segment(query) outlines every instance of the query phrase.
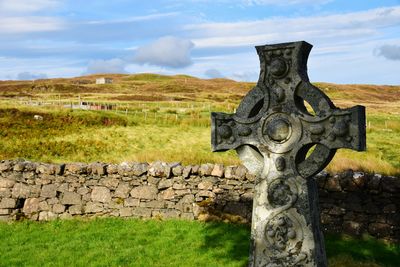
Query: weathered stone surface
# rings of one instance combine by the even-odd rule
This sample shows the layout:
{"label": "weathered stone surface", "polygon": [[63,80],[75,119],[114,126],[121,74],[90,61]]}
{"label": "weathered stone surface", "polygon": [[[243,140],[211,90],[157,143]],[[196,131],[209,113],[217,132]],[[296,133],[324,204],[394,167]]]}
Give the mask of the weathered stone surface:
{"label": "weathered stone surface", "polygon": [[84,208],[86,214],[87,213],[95,213],[102,212],[104,210],[103,205],[102,203],[96,202],[88,202]]}
{"label": "weathered stone surface", "polygon": [[9,171],[13,169],[13,165],[11,161],[1,161],[0,164],[0,172],[4,172]]}
{"label": "weathered stone surface", "polygon": [[49,221],[57,219],[57,215],[54,213],[50,211],[41,211],[39,214],[39,218],[38,216],[39,221]]}
{"label": "weathered stone surface", "polygon": [[92,174],[101,176],[106,174],[107,172],[107,165],[102,163],[91,163],[88,167],[88,168]]}
{"label": "weathered stone surface", "polygon": [[36,173],[41,174],[45,174],[52,175],[56,173],[56,166],[51,164],[41,164],[36,167]]}
{"label": "weathered stone surface", "polygon": [[114,197],[117,197],[124,198],[128,197],[129,193],[131,189],[131,188],[128,183],[120,183],[116,189],[114,193]]}
{"label": "weathered stone surface", "polygon": [[138,207],[140,202],[140,200],[139,199],[131,198],[126,198],[124,201],[124,206],[129,207]]}
{"label": "weathered stone surface", "polygon": [[201,190],[212,190],[213,186],[213,183],[211,181],[207,180],[205,181],[204,181],[198,184],[198,188]]}
{"label": "weathered stone surface", "polygon": [[82,205],[73,205],[69,207],[68,212],[72,215],[78,215],[82,214],[83,210],[83,209]]}
{"label": "weathered stone surface", "polygon": [[201,176],[210,176],[214,168],[214,165],[212,164],[202,164],[199,169],[199,171],[198,171]]}
{"label": "weathered stone surface", "polygon": [[61,204],[66,205],[72,205],[81,204],[81,195],[78,194],[74,192],[65,191],[61,199]]}
{"label": "weathered stone surface", "polygon": [[151,216],[152,210],[148,208],[136,207],[138,208],[134,208],[132,212],[133,216],[138,217],[146,218],[150,218]]}
{"label": "weathered stone surface", "polygon": [[15,182],[14,180],[4,179],[6,178],[0,178],[0,188],[12,188],[14,186]]}
{"label": "weathered stone surface", "polygon": [[175,176],[181,176],[183,172],[184,169],[182,165],[178,164],[172,167],[172,174]]}
{"label": "weathered stone surface", "polygon": [[152,186],[140,186],[133,188],[130,193],[132,197],[140,199],[150,199],[148,200],[156,199],[157,197],[158,191],[156,187]]}
{"label": "weathered stone surface", "polygon": [[224,166],[221,164],[215,164],[211,173],[212,176],[221,177],[223,177],[224,173]]}
{"label": "weathered stone surface", "polygon": [[160,193],[161,198],[165,200],[174,199],[175,193],[175,191],[171,188],[169,188],[165,190]]}
{"label": "weathered stone surface", "polygon": [[11,197],[11,190],[8,188],[0,188],[0,198],[7,198]]}
{"label": "weathered stone surface", "polygon": [[8,208],[12,209],[16,207],[16,200],[12,198],[2,198],[0,201],[0,209],[10,209]]}
{"label": "weathered stone surface", "polygon": [[86,164],[78,163],[70,163],[65,165],[65,171],[69,173],[76,174],[86,174],[88,171],[88,166]]}
{"label": "weathered stone surface", "polygon": [[105,203],[109,203],[111,200],[111,194],[110,189],[106,188],[108,187],[97,186],[95,187],[94,187],[92,191],[91,196],[92,201]]}
{"label": "weathered stone surface", "polygon": [[173,180],[171,179],[167,179],[163,178],[165,179],[161,179],[158,184],[158,189],[161,190],[168,188],[173,186]]}
{"label": "weathered stone surface", "polygon": [[162,209],[160,210],[156,210],[152,212],[152,217],[160,218],[164,219],[175,218],[179,218],[181,212],[176,210],[166,209]]}
{"label": "weathered stone surface", "polygon": [[341,188],[338,176],[335,175],[335,176],[328,178],[325,183],[325,188],[329,191],[334,191],[338,192],[342,191],[342,188]]}
{"label": "weathered stone surface", "polygon": [[133,210],[134,209],[130,208],[124,207],[126,208],[122,208],[120,211],[120,216],[123,217],[129,217],[133,215]]}
{"label": "weathered stone surface", "polygon": [[151,176],[156,177],[169,177],[171,173],[171,167],[167,164],[163,162],[158,161],[151,163],[148,169],[148,172]]}
{"label": "weathered stone surface", "polygon": [[46,198],[51,198],[56,197],[57,191],[56,193],[57,187],[57,185],[53,184],[49,184],[47,185],[43,185],[42,187],[40,196]]}
{"label": "weathered stone surface", "polygon": [[[316,181],[310,177],[321,171],[333,157],[337,149],[343,147],[361,151],[366,150],[365,135],[365,107],[359,106],[342,110],[335,107],[324,93],[309,82],[307,75],[307,58],[312,46],[303,41],[297,42],[260,46],[256,47],[260,60],[260,77],[258,83],[244,98],[234,114],[218,113],[211,113],[211,142],[213,151],[224,151],[235,148],[250,173],[257,175],[252,219],[251,250],[249,263],[250,267],[273,266],[327,266],[322,234],[319,225],[319,208],[316,202],[318,194]],[[239,189],[247,174],[242,166],[236,167],[227,166],[225,172],[226,184]],[[352,175],[340,186],[349,192],[358,189]],[[313,113],[308,112],[304,103],[308,103],[313,108]],[[196,193],[199,198],[208,191],[203,190]],[[341,191],[336,185],[332,184],[329,189]],[[230,197],[238,200],[238,193]],[[209,214],[204,214],[204,220],[210,218]],[[311,150],[311,144],[315,144],[315,148]]]}
{"label": "weathered stone surface", "polygon": [[368,227],[370,233],[377,236],[378,237],[384,237],[389,235],[390,233],[391,228],[390,225],[382,223],[371,223]]}
{"label": "weathered stone surface", "polygon": [[185,166],[182,173],[183,178],[187,178],[191,175],[192,167],[193,166]]}
{"label": "weathered stone surface", "polygon": [[52,211],[57,214],[63,213],[65,210],[65,206],[61,204],[54,204]]}
{"label": "weathered stone surface", "polygon": [[16,183],[13,188],[12,190],[12,194],[13,198],[28,198],[30,194],[30,187],[24,184],[20,183]]}
{"label": "weathered stone surface", "polygon": [[38,212],[39,208],[39,204],[40,202],[38,198],[29,198],[25,200],[24,206],[22,211],[26,214],[30,214],[33,213]]}

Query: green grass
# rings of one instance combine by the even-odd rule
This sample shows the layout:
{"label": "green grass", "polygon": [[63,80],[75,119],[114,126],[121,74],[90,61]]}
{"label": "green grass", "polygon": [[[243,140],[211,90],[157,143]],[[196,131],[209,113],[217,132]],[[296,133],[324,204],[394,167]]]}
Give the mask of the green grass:
{"label": "green grass", "polygon": [[[46,222],[48,223],[27,222],[0,223],[0,266],[214,266],[246,266],[248,254],[250,230],[248,226],[222,223],[207,223],[192,221],[167,220],[169,221],[109,219],[111,218],[86,221],[75,220]],[[337,236],[328,236],[326,241],[327,253],[330,266],[372,266],[400,266],[400,246],[384,244],[371,238],[360,240]]]}

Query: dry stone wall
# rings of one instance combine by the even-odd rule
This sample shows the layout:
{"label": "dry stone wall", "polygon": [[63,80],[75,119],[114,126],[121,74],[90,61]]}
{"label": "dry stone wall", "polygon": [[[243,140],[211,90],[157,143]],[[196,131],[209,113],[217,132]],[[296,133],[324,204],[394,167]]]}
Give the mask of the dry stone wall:
{"label": "dry stone wall", "polygon": [[[100,217],[171,218],[210,220],[217,219],[250,223],[252,206],[254,176],[248,173],[243,166],[225,166],[218,164],[209,164],[186,166],[161,162],[148,163],[123,163],[118,165],[98,163],[88,164],[77,163],[65,164],[49,164],[7,160],[0,162],[0,220],[42,220],[65,219],[75,217]],[[346,233],[356,235],[368,233],[376,237],[400,241],[400,178],[348,171],[333,175],[323,172],[316,176],[319,186],[319,191],[322,226],[325,232]]]}

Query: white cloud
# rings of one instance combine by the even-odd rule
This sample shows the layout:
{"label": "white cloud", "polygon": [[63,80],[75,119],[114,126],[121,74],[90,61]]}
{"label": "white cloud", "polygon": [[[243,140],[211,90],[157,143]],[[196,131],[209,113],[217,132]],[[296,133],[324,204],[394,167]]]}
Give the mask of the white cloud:
{"label": "white cloud", "polygon": [[90,61],[87,67],[87,73],[91,74],[100,73],[126,73],[125,69],[127,64],[124,60],[117,58],[112,58],[114,59],[106,60],[94,60]]}
{"label": "white cloud", "polygon": [[40,32],[55,31],[64,28],[64,23],[59,19],[51,17],[30,17],[0,17],[0,34],[14,34],[34,32]]}
{"label": "white cloud", "polygon": [[134,58],[134,62],[140,64],[146,64],[164,67],[175,68],[182,68],[188,66],[192,64],[190,53],[194,46],[194,44],[189,40],[179,38],[170,36],[166,36],[159,39],[152,43],[139,47],[136,51]]}
{"label": "white cloud", "polygon": [[0,0],[0,12],[5,14],[10,13],[31,13],[56,7],[60,5],[60,1],[56,0]]}
{"label": "white cloud", "polygon": [[277,5],[281,6],[286,5],[319,5],[328,3],[334,1],[332,0],[284,0],[286,1],[278,0],[242,0],[243,4],[248,5]]}
{"label": "white cloud", "polygon": [[287,18],[271,18],[262,20],[250,21],[243,21],[228,23],[213,23],[193,24],[185,26],[185,29],[190,32],[194,36],[193,41],[197,48],[240,46],[244,46],[268,43],[301,40],[333,42],[337,43],[343,40],[362,40],[362,38],[371,38],[379,35],[383,28],[388,27],[394,27],[399,25],[400,17],[400,6],[389,8],[381,8],[364,11],[322,16]]}
{"label": "white cloud", "polygon": [[385,44],[376,49],[375,54],[379,56],[382,56],[387,59],[392,60],[400,60],[400,46],[398,45],[389,45]]}
{"label": "white cloud", "polygon": [[42,79],[46,79],[47,77],[47,75],[43,73],[33,74],[35,73],[27,72],[22,72],[17,75],[17,80],[31,80]]}

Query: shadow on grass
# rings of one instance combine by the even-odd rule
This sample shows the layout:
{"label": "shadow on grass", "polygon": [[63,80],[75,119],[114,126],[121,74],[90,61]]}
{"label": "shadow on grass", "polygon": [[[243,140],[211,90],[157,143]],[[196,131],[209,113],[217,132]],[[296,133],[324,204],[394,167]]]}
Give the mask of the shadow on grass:
{"label": "shadow on grass", "polygon": [[356,260],[366,262],[373,262],[380,265],[397,267],[400,266],[400,244],[387,244],[372,237],[366,236],[360,239],[350,237],[343,235],[336,235],[328,234],[326,237],[326,248],[328,259],[339,256],[344,257],[350,257]]}
{"label": "shadow on grass", "polygon": [[241,266],[247,266],[250,240],[250,228],[248,225],[244,225],[216,222],[209,222],[205,224],[204,231],[204,244],[201,248],[202,252],[206,252],[223,263],[234,262],[241,262]]}

